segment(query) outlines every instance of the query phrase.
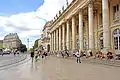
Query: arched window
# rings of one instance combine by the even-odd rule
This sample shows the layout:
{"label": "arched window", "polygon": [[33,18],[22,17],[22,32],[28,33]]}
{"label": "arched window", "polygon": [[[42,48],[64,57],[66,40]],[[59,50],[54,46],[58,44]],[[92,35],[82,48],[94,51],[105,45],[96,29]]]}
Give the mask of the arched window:
{"label": "arched window", "polygon": [[116,29],[116,31],[115,29],[113,33],[114,39],[114,49],[116,50],[120,50],[120,29]]}
{"label": "arched window", "polygon": [[100,47],[102,50],[104,46],[103,45],[103,33],[101,33],[99,38],[100,42]]}

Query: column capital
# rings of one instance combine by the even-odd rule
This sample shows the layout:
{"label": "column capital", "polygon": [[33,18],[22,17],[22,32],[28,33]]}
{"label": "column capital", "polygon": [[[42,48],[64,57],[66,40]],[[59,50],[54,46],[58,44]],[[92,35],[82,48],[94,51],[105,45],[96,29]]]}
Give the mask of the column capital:
{"label": "column capital", "polygon": [[83,9],[79,9],[79,13],[83,13]]}
{"label": "column capital", "polygon": [[90,1],[88,5],[88,7],[92,8],[93,6],[93,1]]}

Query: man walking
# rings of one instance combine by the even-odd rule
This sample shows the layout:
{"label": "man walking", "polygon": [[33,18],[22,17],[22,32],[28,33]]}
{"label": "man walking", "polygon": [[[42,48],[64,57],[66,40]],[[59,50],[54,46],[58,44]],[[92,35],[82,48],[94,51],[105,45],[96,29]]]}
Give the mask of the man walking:
{"label": "man walking", "polygon": [[77,60],[77,64],[78,62],[81,63],[80,57],[80,53],[78,49],[77,51],[76,54]]}
{"label": "man walking", "polygon": [[32,61],[33,63],[34,56],[34,52],[32,50],[31,55]]}

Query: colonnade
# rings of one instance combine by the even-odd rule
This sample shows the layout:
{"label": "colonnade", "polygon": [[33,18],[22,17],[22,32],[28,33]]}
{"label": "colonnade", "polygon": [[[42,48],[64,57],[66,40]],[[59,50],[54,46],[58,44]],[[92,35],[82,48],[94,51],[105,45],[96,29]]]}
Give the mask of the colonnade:
{"label": "colonnade", "polygon": [[[76,16],[75,16],[76,14],[73,15],[69,18],[71,19],[68,19],[64,22],[57,28],[53,31],[51,33],[51,51],[55,51],[66,50],[64,49],[70,50],[70,45],[71,43],[71,48],[72,50],[76,49]],[[104,49],[106,50],[110,49],[110,38],[109,34],[110,36],[109,29],[109,13],[108,0],[102,0],[102,6],[103,22],[103,29],[104,45]],[[95,48],[94,27],[94,13],[93,4],[91,3],[89,3],[87,9],[88,7],[88,28],[89,30],[88,31],[89,35],[88,38],[89,36],[88,40],[89,38],[88,43],[88,47],[90,50],[94,50]],[[83,12],[81,8],[78,13],[79,25],[79,29],[78,27],[79,33],[79,39],[78,37],[79,41],[79,48],[80,50],[84,50],[84,31],[83,20],[84,16],[83,18]]]}

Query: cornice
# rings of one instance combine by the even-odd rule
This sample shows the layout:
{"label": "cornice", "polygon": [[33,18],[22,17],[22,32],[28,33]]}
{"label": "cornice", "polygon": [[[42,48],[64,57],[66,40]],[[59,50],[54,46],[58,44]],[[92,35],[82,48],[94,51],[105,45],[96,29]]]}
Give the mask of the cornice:
{"label": "cornice", "polygon": [[[57,24],[58,25],[61,25],[63,21],[67,21],[68,19],[69,17],[69,19],[73,17],[72,16],[76,14],[77,12],[78,14],[78,11],[85,7],[87,5],[88,5],[91,0],[76,0],[72,2],[65,10],[53,23],[50,29],[52,33],[52,31],[56,28],[57,28]],[[58,26],[58,27],[59,27],[60,26]]]}
{"label": "cornice", "polygon": [[68,11],[69,10],[73,7],[76,2],[80,0],[73,0],[69,6],[68,4],[68,6],[62,13],[53,23],[51,27],[51,28],[55,27],[53,26],[62,19]]}

